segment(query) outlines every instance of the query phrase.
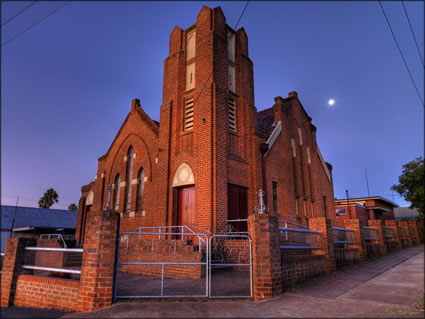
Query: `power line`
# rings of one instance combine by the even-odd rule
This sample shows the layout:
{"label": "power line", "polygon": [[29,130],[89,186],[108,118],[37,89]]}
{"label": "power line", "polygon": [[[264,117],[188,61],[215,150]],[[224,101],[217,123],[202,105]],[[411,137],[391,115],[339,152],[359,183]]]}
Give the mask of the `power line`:
{"label": "power line", "polygon": [[[210,79],[213,73],[213,70],[212,70],[204,84],[204,85],[201,86],[201,89],[193,104],[195,104],[198,99],[200,96],[202,92],[206,86],[206,85]],[[236,30],[247,7],[249,2],[249,0],[247,0],[244,8],[241,13],[237,22],[234,29]],[[227,44],[229,44],[230,39],[234,36],[233,32],[229,38],[228,37]]]}
{"label": "power line", "polygon": [[410,21],[407,11],[405,7],[404,2],[403,0],[401,0],[401,1],[405,14],[408,21],[411,32],[414,39],[414,40],[417,50],[419,56],[423,66],[425,68],[424,62],[420,52],[416,38]]}
{"label": "power line", "polygon": [[18,16],[20,15],[28,9],[37,3],[37,1],[34,1],[28,5],[14,15],[12,16],[3,23],[1,25],[2,27],[14,19]]}
{"label": "power line", "polygon": [[395,36],[385,12],[381,2],[381,0],[379,0],[379,4],[381,8],[385,18],[388,26],[392,34],[394,40],[398,48],[400,54],[403,60],[405,66],[409,74],[411,80],[415,88],[419,98],[423,106],[425,107],[424,101],[423,100],[418,90],[414,80],[403,55],[400,47]]}
{"label": "power line", "polygon": [[70,3],[73,0],[70,0],[61,6],[57,8],[53,11],[48,14],[41,19],[36,22],[25,29],[17,34],[16,35],[5,42],[1,44],[1,48],[2,47],[13,40],[17,38],[24,33],[41,22],[57,12],[58,11]]}

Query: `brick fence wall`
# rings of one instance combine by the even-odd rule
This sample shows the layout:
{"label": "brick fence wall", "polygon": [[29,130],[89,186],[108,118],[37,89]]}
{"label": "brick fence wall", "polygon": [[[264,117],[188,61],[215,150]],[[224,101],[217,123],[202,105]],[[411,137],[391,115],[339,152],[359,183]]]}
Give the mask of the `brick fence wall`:
{"label": "brick fence wall", "polygon": [[19,275],[17,283],[16,294],[14,302],[15,306],[25,307],[42,308],[66,310],[74,311],[77,307],[80,282],[75,280],[64,279],[45,277],[41,277],[30,275]]}

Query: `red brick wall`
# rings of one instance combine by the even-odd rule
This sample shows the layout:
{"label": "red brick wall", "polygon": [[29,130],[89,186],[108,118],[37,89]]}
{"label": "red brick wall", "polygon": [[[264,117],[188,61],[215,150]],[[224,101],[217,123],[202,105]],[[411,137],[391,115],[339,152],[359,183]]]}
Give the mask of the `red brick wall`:
{"label": "red brick wall", "polygon": [[79,288],[79,281],[45,277],[40,277],[29,275],[19,275],[14,305],[22,307],[42,308],[66,310],[75,311],[77,307]]}
{"label": "red brick wall", "polygon": [[342,266],[348,264],[354,263],[360,261],[359,252],[357,248],[338,248],[334,247],[336,265],[337,267]]}
{"label": "red brick wall", "polygon": [[321,274],[325,272],[325,263],[323,255],[298,255],[289,256],[282,253],[282,274],[283,286],[284,290],[288,290],[290,288],[296,283],[305,281],[310,278]]}

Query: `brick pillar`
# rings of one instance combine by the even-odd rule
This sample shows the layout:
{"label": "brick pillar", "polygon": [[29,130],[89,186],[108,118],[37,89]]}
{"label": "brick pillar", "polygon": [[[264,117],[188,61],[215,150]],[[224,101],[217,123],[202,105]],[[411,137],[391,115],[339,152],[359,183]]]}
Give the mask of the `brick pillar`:
{"label": "brick pillar", "polygon": [[385,220],[385,225],[386,227],[390,227],[393,231],[393,236],[394,236],[393,240],[396,242],[397,248],[398,249],[402,248],[401,247],[401,239],[399,236],[398,228],[397,226],[397,222],[394,220]]}
{"label": "brick pillar", "polygon": [[404,229],[405,236],[400,238],[405,239],[408,241],[408,247],[411,247],[412,245],[412,237],[411,239],[408,226],[408,221],[397,221],[398,227],[402,227],[400,228]]}
{"label": "brick pillar", "polygon": [[420,220],[416,222],[420,240],[421,243],[424,243],[425,237],[424,239],[425,233],[424,220]]}
{"label": "brick pillar", "polygon": [[15,297],[16,287],[18,276],[21,270],[21,266],[24,260],[24,248],[27,246],[36,246],[36,239],[30,238],[21,238],[17,237],[15,238],[9,238],[7,241],[1,276],[1,307],[5,307],[12,306]]}
{"label": "brick pillar", "polygon": [[380,246],[381,255],[386,255],[387,253],[387,249],[385,243],[382,220],[369,220],[368,222],[368,226],[377,229],[377,240],[373,241],[371,242]]}
{"label": "brick pillar", "polygon": [[270,299],[281,294],[283,288],[281,266],[281,259],[278,224],[278,219],[276,215],[272,214],[255,214],[248,216],[248,228],[252,241],[253,283],[253,301]]}
{"label": "brick pillar", "polygon": [[114,212],[109,213],[96,211],[98,212],[90,212],[88,218],[85,238],[80,280],[79,301],[78,299],[79,311],[89,311],[112,305],[116,248],[117,236],[117,232],[119,228],[119,223],[120,215]]}
{"label": "brick pillar", "polygon": [[414,229],[414,233],[413,237],[416,242],[416,245],[419,245],[420,243],[420,238],[418,230],[417,223],[415,220],[411,220],[413,221],[408,221],[408,226],[413,228]]}
{"label": "brick pillar", "polygon": [[362,261],[366,259],[366,250],[365,243],[363,239],[363,235],[362,228],[363,227],[362,222],[358,219],[345,219],[344,224],[346,229],[350,229],[354,231],[355,244],[350,244],[349,243],[348,248],[357,248],[359,252],[359,256],[361,262]]}
{"label": "brick pillar", "polygon": [[334,248],[333,238],[332,233],[332,227],[331,220],[322,217],[309,218],[309,229],[311,230],[320,232],[320,242],[316,243],[313,243],[313,246],[319,246],[322,248],[312,250],[312,254],[316,254],[323,255],[325,259],[325,268],[327,273],[335,271],[336,267]]}

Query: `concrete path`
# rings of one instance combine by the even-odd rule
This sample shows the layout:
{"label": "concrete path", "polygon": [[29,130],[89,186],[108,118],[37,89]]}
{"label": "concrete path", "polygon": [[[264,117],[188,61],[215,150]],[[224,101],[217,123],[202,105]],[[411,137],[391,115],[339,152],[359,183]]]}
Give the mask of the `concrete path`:
{"label": "concrete path", "polygon": [[[272,300],[263,302],[254,302],[247,300],[167,301],[163,300],[118,302],[110,307],[88,313],[75,313],[66,315],[61,318],[206,318],[210,317],[219,318],[289,318],[293,317],[310,318],[424,318],[423,306],[424,290],[424,246],[421,245],[390,254],[390,255],[351,266],[347,266],[330,275],[323,275],[299,286],[294,290]],[[420,298],[422,298],[422,309],[416,307]]]}

